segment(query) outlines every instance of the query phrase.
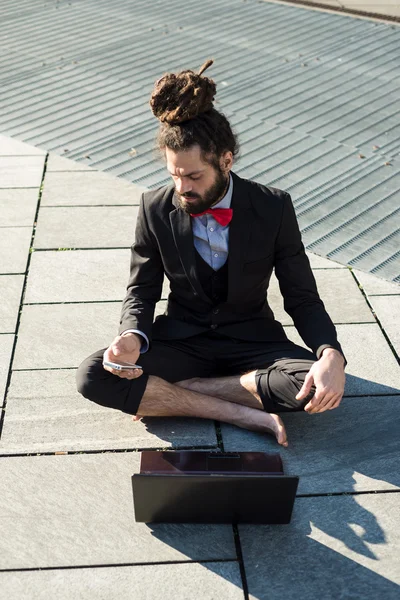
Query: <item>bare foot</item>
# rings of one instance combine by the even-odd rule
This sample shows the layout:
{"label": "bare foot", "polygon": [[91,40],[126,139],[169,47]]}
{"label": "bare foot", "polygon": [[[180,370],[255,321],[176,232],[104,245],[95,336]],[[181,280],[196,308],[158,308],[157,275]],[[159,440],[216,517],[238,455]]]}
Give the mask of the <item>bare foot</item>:
{"label": "bare foot", "polygon": [[288,446],[287,436],[285,427],[280,417],[276,414],[258,411],[251,419],[246,418],[242,424],[238,425],[248,429],[268,433],[274,436],[279,444],[285,447]]}
{"label": "bare foot", "polygon": [[264,413],[270,417],[274,423],[272,427],[272,431],[270,431],[276,438],[278,443],[288,448],[288,444],[286,430],[282,420],[277,414],[269,413]]}
{"label": "bare foot", "polygon": [[[238,409],[241,413],[241,423],[234,423],[239,426],[248,429],[268,433],[276,437],[278,443],[286,447],[288,446],[286,430],[281,418],[277,414],[269,413],[257,406],[257,411],[249,413],[245,403],[240,403],[242,410]],[[193,391],[204,392],[205,379],[196,377],[194,378],[175,383],[175,385],[185,389]],[[222,398],[231,401],[235,401],[230,398]]]}
{"label": "bare foot", "polygon": [[132,418],[133,421],[140,421],[142,417],[136,416],[138,415],[133,415]]}

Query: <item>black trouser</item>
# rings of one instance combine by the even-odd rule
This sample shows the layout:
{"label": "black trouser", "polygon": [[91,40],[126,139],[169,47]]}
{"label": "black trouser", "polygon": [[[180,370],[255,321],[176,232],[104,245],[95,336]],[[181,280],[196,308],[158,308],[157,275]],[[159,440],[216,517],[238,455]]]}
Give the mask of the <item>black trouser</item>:
{"label": "black trouser", "polygon": [[182,340],[153,341],[151,350],[140,356],[139,363],[143,368],[143,375],[133,380],[122,379],[105,370],[102,365],[104,349],[97,351],[82,362],[77,372],[77,381],[78,391],[87,398],[101,405],[117,409],[129,414],[136,414],[150,375],[157,376],[171,383],[195,377],[208,378],[243,374],[256,369],[256,380],[258,393],[267,412],[281,412],[302,410],[313,394],[314,389],[304,401],[297,401],[295,397],[302,385],[306,375],[316,358],[311,352],[289,341],[283,342],[251,342],[234,339],[214,332],[208,332]]}

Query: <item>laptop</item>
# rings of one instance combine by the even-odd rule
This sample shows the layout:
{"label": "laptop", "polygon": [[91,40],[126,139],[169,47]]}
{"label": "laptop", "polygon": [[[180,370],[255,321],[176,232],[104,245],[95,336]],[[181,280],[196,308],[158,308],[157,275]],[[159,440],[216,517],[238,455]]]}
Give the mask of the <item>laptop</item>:
{"label": "laptop", "polygon": [[242,523],[285,524],[290,522],[299,479],[297,476],[286,476],[283,471],[282,459],[278,453],[247,452],[193,451],[143,451],[141,455],[140,472],[132,475],[132,482],[135,518],[137,522],[156,523]]}

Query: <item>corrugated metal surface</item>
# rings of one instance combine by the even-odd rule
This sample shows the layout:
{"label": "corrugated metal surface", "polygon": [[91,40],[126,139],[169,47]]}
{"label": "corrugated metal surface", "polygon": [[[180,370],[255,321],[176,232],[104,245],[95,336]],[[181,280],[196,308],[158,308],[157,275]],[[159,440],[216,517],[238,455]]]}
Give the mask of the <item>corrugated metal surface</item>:
{"label": "corrugated metal surface", "polygon": [[[0,0],[0,87],[0,130],[6,134],[146,186],[157,187],[168,181],[165,168],[154,155],[153,147],[157,124],[147,105],[154,80],[166,71],[197,67],[210,56],[216,61],[209,73],[218,84],[218,108],[227,114],[239,135],[243,152],[235,170],[242,176],[287,189],[292,194],[307,247],[317,253],[395,281],[400,281],[399,267],[400,229],[400,30],[398,26],[255,0],[169,0],[117,0]],[[128,154],[133,147],[136,151],[134,158]]]}

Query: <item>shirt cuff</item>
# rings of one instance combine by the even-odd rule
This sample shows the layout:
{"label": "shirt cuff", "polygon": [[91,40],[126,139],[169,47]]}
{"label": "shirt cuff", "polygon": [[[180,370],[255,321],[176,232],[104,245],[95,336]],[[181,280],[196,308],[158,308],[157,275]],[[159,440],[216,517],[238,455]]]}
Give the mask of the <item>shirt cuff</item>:
{"label": "shirt cuff", "polygon": [[122,336],[128,333],[135,333],[141,336],[142,340],[140,352],[142,354],[148,351],[149,347],[149,340],[147,336],[142,331],[135,329],[130,329],[126,330],[120,334]]}

